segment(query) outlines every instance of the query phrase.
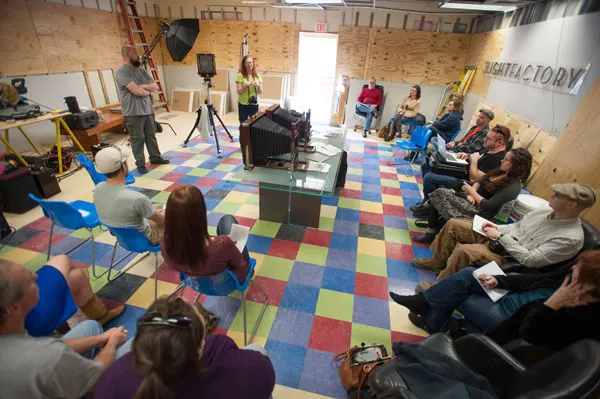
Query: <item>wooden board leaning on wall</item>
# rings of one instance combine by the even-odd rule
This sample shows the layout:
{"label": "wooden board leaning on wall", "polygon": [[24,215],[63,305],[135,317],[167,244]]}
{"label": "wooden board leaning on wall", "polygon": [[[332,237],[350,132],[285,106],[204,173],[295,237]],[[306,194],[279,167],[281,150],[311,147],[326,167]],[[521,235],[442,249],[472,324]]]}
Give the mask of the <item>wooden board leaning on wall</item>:
{"label": "wooden board leaning on wall", "polygon": [[366,79],[372,76],[380,80],[439,86],[444,86],[457,79],[460,73],[465,67],[472,35],[447,33],[373,28],[349,27],[340,27],[337,58],[337,75],[345,75],[351,78],[361,78]]}
{"label": "wooden board leaning on wall", "polygon": [[196,58],[196,53],[215,53],[217,68],[238,69],[240,61],[241,45],[244,35],[248,33],[249,53],[256,58],[259,70],[263,71],[291,73],[297,71],[297,49],[299,33],[299,25],[290,23],[279,23],[267,22],[200,20],[200,33],[192,49],[182,62],[173,62],[165,46],[163,46],[163,58],[165,64],[180,65],[197,65]]}
{"label": "wooden board leaning on wall", "polygon": [[491,106],[480,102],[477,107],[469,123],[469,128],[474,125],[480,109],[484,108],[491,109],[496,116],[490,125],[491,128],[497,124],[508,126],[514,139],[513,148],[527,148],[532,155],[533,159],[532,171],[531,176],[533,176],[536,171],[549,154],[558,138],[547,131],[525,120],[513,113],[507,112],[497,107]]}
{"label": "wooden board leaning on wall", "polygon": [[477,67],[476,71],[468,91],[468,93],[477,95],[482,98],[486,96],[490,83],[491,78],[484,74],[485,65],[486,61],[499,59],[507,32],[507,28],[494,31],[472,35],[472,39],[470,49],[467,58],[467,65],[473,65]]}

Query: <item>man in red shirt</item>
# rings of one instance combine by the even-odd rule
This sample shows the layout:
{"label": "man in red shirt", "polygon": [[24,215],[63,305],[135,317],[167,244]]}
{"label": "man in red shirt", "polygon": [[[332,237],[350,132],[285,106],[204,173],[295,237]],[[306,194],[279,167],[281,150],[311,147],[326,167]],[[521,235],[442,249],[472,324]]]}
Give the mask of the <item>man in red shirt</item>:
{"label": "man in red shirt", "polygon": [[383,98],[380,90],[376,88],[376,80],[373,76],[369,81],[369,87],[363,88],[357,100],[358,102],[357,107],[356,107],[358,111],[366,113],[366,118],[363,133],[363,137],[365,137],[370,127],[373,113],[377,111],[382,104]]}

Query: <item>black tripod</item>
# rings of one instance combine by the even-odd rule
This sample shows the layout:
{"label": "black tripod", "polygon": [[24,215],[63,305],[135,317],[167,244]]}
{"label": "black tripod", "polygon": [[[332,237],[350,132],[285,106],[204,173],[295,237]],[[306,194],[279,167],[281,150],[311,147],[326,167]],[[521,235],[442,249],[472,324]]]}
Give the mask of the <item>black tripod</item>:
{"label": "black tripod", "polygon": [[[231,142],[234,142],[234,139],[223,122],[214,106],[210,102],[210,88],[212,88],[211,77],[204,77],[204,80],[207,85],[207,99],[205,100],[208,110],[208,118],[210,126],[210,135],[214,137],[217,149],[218,158],[222,158],[219,142],[213,116],[216,116],[220,123],[223,128],[231,140]],[[197,128],[199,124],[201,116],[202,108],[203,107],[199,107],[197,111],[197,117],[194,125],[189,134],[183,143],[183,147],[186,147],[192,135]]]}

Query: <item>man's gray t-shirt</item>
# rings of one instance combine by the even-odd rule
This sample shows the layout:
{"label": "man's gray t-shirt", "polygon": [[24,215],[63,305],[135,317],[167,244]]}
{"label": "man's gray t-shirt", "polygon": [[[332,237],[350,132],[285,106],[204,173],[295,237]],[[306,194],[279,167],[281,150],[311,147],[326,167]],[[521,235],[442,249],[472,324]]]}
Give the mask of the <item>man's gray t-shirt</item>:
{"label": "man's gray t-shirt", "polygon": [[116,78],[120,94],[121,104],[124,117],[125,116],[132,116],[149,115],[153,114],[152,101],[151,96],[137,96],[130,92],[126,85],[133,81],[139,85],[146,84],[150,81],[150,77],[144,69],[140,67],[135,68],[125,64],[122,64],[116,71]]}
{"label": "man's gray t-shirt", "polygon": [[33,338],[24,333],[0,336],[0,392],[0,399],[25,398],[29,399],[64,398],[80,398],[93,387],[103,372],[103,367],[101,363],[86,358],[76,353],[62,340],[51,338]]}
{"label": "man's gray t-shirt", "polygon": [[99,217],[102,222],[110,226],[117,227],[130,226],[142,232],[149,238],[151,234],[151,229],[146,219],[150,217],[155,213],[155,209],[149,198],[138,192],[121,185],[110,184],[106,182],[102,182],[95,187],[94,196],[94,203]]}

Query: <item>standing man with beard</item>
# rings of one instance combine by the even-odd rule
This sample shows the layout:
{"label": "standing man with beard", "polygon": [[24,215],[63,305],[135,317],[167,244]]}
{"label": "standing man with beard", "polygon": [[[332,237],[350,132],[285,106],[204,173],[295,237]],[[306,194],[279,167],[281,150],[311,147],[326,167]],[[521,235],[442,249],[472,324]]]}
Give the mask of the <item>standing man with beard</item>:
{"label": "standing man with beard", "polygon": [[140,67],[140,59],[134,46],[124,46],[121,50],[124,64],[116,70],[116,79],[119,87],[121,103],[126,127],[131,139],[131,145],[137,168],[140,173],[147,173],[144,150],[145,142],[151,164],[168,164],[169,160],[162,158],[155,135],[155,124],[151,93],[158,91],[158,86],[150,77],[145,70]]}

